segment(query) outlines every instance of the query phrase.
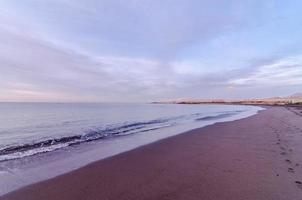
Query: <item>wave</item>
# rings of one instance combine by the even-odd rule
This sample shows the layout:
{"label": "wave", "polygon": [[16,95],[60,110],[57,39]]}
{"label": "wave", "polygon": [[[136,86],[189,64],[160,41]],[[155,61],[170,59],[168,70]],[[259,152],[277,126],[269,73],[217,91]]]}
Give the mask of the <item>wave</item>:
{"label": "wave", "polygon": [[229,112],[231,113],[226,113],[210,116],[204,116],[206,117],[197,118],[196,121],[204,121],[213,120],[222,119],[224,118],[233,116],[237,114],[237,112]]}
{"label": "wave", "polygon": [[128,122],[121,124],[117,124],[108,126],[104,128],[98,128],[91,130],[87,131],[83,134],[79,135],[65,136],[58,138],[52,138],[25,144],[19,144],[6,147],[0,149],[0,162],[29,156],[41,153],[50,152],[56,150],[83,143],[97,140],[115,137],[138,133],[151,131],[164,128],[175,125],[179,123],[183,123],[187,120],[192,121],[201,121],[214,120],[229,117],[237,114],[237,113],[243,111],[232,111],[230,112],[226,112],[220,113],[216,115],[209,115],[205,116],[204,113],[197,113],[189,115],[178,116],[169,118],[164,118],[147,121],[139,122]]}
{"label": "wave", "polygon": [[81,135],[63,136],[65,137],[47,139],[40,141],[36,141],[32,143],[24,144],[19,144],[7,147],[0,149],[0,161],[4,161],[28,156],[40,153],[53,151],[59,149],[70,146],[80,144],[80,143],[103,139],[111,137],[123,136],[140,132],[145,132],[167,127],[173,125],[173,123],[167,123],[172,119],[158,119],[145,122],[141,122],[127,123],[120,125],[112,125],[105,128],[100,128],[92,130],[87,131]]}

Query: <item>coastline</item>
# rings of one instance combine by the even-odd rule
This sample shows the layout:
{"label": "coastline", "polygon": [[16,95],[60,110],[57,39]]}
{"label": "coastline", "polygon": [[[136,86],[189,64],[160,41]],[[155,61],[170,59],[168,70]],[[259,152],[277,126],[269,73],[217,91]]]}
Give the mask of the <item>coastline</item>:
{"label": "coastline", "polygon": [[91,164],[87,166],[55,178],[31,185],[3,196],[1,199],[141,199],[281,199],[297,199],[302,196],[301,182],[302,178],[302,159],[298,157],[302,152],[302,130],[301,117],[283,107],[269,107],[268,109],[250,117],[230,122],[223,122],[197,129],[152,143],[138,148]]}
{"label": "coastline", "polygon": [[[73,171],[94,162],[146,145],[162,139],[170,137],[198,128],[204,127],[219,122],[232,121],[248,117],[257,113],[258,111],[264,109],[259,107],[234,106],[203,106],[199,108],[201,106],[184,105],[186,106],[179,106],[191,111],[188,113],[201,113],[208,109],[213,111],[216,110],[212,115],[209,113],[200,115],[198,114],[194,114],[186,115],[190,118],[183,117],[184,121],[180,120],[180,124],[175,124],[171,126],[160,129],[153,130],[149,132],[139,132],[121,137],[116,137],[105,139],[97,140],[65,148],[60,149],[46,153],[37,154],[33,156],[27,156],[19,159],[0,162],[0,196],[4,195],[8,193],[29,185],[56,177],[63,174]],[[236,110],[236,115],[224,115],[219,112],[219,107],[225,112],[229,114],[231,111]],[[242,112],[237,112],[238,110],[242,110]],[[206,116],[215,116],[213,117],[204,117]],[[178,105],[173,107],[179,107]]]}

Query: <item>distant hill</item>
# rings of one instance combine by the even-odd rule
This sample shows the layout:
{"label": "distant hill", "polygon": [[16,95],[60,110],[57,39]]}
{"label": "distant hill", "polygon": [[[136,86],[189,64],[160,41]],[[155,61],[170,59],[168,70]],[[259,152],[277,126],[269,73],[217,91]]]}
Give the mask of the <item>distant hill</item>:
{"label": "distant hill", "polygon": [[296,93],[294,94],[287,97],[287,98],[294,99],[302,99],[302,93]]}
{"label": "distant hill", "polygon": [[216,99],[204,100],[206,99],[198,100],[194,99],[188,100],[176,100],[161,102],[155,102],[153,103],[157,103],[186,104],[232,104],[253,105],[302,105],[302,93],[296,93],[287,97],[282,97],[262,98],[255,99],[235,100],[230,100]]}

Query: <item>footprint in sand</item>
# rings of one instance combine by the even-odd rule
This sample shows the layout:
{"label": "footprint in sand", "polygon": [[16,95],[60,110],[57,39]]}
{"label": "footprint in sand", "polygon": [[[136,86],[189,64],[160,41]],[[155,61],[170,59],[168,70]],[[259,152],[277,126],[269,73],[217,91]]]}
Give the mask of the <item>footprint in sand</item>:
{"label": "footprint in sand", "polygon": [[298,187],[302,189],[302,182],[300,181],[295,181],[295,183],[296,183]]}
{"label": "footprint in sand", "polygon": [[288,172],[293,173],[295,172],[293,168],[288,168]]}
{"label": "footprint in sand", "polygon": [[284,160],[289,164],[293,163],[288,159]]}

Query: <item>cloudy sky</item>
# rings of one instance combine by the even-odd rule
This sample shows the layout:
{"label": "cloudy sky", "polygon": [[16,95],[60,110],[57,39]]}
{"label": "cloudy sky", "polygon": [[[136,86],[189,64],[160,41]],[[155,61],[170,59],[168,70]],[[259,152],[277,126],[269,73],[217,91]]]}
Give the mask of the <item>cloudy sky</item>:
{"label": "cloudy sky", "polygon": [[302,1],[264,0],[105,0],[0,0],[0,101],[53,101],[57,102],[74,101],[86,102],[121,101],[148,101],[187,98],[241,98],[283,96],[302,91]]}

